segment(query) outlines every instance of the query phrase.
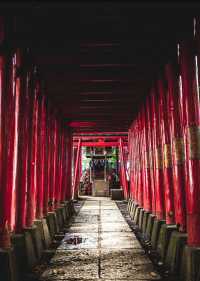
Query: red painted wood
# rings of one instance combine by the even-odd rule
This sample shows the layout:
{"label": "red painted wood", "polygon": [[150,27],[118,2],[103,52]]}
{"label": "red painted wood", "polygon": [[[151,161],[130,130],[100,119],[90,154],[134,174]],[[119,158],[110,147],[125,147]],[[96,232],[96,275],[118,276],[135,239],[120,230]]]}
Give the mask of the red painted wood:
{"label": "red painted wood", "polygon": [[78,172],[79,166],[80,157],[81,149],[81,140],[79,140],[79,141],[76,153],[76,157],[74,157],[74,174],[73,183],[72,198],[75,198],[77,195],[77,188],[78,182],[79,170]]}
{"label": "red painted wood", "polygon": [[30,106],[30,111],[29,113],[30,119],[29,121],[31,126],[30,131],[30,138],[29,147],[30,145],[28,164],[29,162],[29,180],[27,190],[27,200],[26,221],[26,225],[27,227],[31,227],[35,218],[36,204],[36,196],[37,174],[37,147],[38,138],[37,134],[38,122],[38,84],[34,84],[33,86],[32,93],[32,102]]}
{"label": "red painted wood", "polygon": [[160,219],[164,219],[165,217],[165,211],[164,190],[164,184],[163,165],[163,161],[161,143],[160,121],[159,118],[159,110],[157,97],[155,93],[156,93],[154,88],[152,88],[152,90],[150,94],[151,96],[151,113],[152,119],[153,141],[153,153],[155,158],[154,165],[155,187],[155,192],[156,212],[156,216]]}
{"label": "red painted wood", "polygon": [[144,190],[143,192],[144,185],[143,181],[144,177],[143,170],[143,136],[142,131],[141,114],[141,110],[138,117],[138,193],[137,198],[138,196],[138,201],[141,207],[143,207],[144,195]]}
{"label": "red painted wood", "polygon": [[181,92],[179,80],[178,72],[174,70],[172,65],[168,64],[165,70],[167,82],[168,93],[167,97],[168,101],[168,108],[167,112],[169,113],[169,129],[171,134],[172,152],[172,156],[173,166],[172,164],[173,172],[174,194],[175,215],[175,219],[176,223],[180,226],[179,229],[181,231],[186,231],[186,210],[185,187],[186,183],[185,164],[185,160],[184,141],[183,137],[184,129],[182,121],[182,114],[183,108],[182,110]]}
{"label": "red painted wood", "polygon": [[124,146],[122,139],[120,139],[119,142],[119,150],[120,166],[120,174],[122,187],[124,191],[124,195],[126,199],[129,197],[128,190],[128,184],[126,176],[126,169],[125,162],[124,149],[123,144]]}
{"label": "red painted wood", "polygon": [[73,150],[72,139],[72,135],[70,130],[69,130],[65,133],[67,133],[66,141],[67,139],[66,146],[66,178],[67,176],[66,185],[66,193],[65,198],[68,200],[72,198],[72,156]]}
{"label": "red painted wood", "polygon": [[6,189],[7,195],[4,202],[5,206],[5,218],[8,222],[9,227],[13,228],[14,224],[15,216],[14,218],[15,210],[15,195],[16,195],[15,191],[16,185],[16,169],[17,155],[18,149],[17,151],[18,141],[18,124],[19,96],[20,92],[19,89],[20,87],[18,78],[16,81],[16,72],[17,56],[15,53],[12,58],[12,62],[9,68],[8,92],[7,97],[6,112],[6,129],[7,141],[6,139],[7,145],[7,160],[5,163],[7,169],[5,174],[6,180]]}
{"label": "red painted wood", "polygon": [[150,167],[149,150],[149,146],[148,129],[147,125],[148,125],[146,113],[146,109],[143,105],[142,112],[142,120],[144,144],[143,152],[144,154],[144,209],[148,211],[152,211],[152,193],[151,180]]}
{"label": "red painted wood", "polygon": [[46,117],[45,112],[45,97],[43,96],[42,95],[40,87],[38,89],[38,98],[39,96],[38,103],[38,125],[37,132],[38,136],[37,149],[37,157],[36,161],[37,169],[37,180],[36,201],[36,218],[40,220],[43,216],[43,212],[44,182],[44,178],[45,172],[44,174],[45,154],[45,125],[46,127],[45,121]]}
{"label": "red painted wood", "polygon": [[0,58],[0,195],[1,193],[0,200],[0,247],[8,246],[5,243],[4,235],[6,226],[7,217],[5,205],[7,200],[6,201],[7,193],[6,177],[7,163],[7,139],[5,134],[6,132],[6,99],[7,95],[6,88],[6,71],[5,67],[7,62],[5,55],[1,55]]}
{"label": "red painted wood", "polygon": [[199,221],[200,219],[200,196],[199,198],[200,190],[200,170],[199,141],[200,111],[199,100],[199,86],[195,70],[195,58],[194,47],[193,42],[189,42],[185,43],[180,43],[180,67],[182,82],[183,97],[184,103],[185,120],[183,121],[185,125],[186,156],[187,171],[186,184],[187,220],[188,242],[189,246],[200,246],[200,235],[199,237],[200,229]]}
{"label": "red painted wood", "polygon": [[26,193],[28,186],[28,167],[29,135],[29,119],[30,97],[30,71],[27,70],[24,75],[22,75],[17,79],[20,79],[20,85],[21,85],[20,89],[19,112],[19,118],[18,135],[19,139],[18,144],[17,172],[16,177],[16,204],[15,225],[15,233],[21,233],[26,224],[25,218],[26,214]]}
{"label": "red painted wood", "polygon": [[46,125],[45,136],[46,141],[45,146],[45,157],[44,162],[45,160],[44,167],[44,187],[43,206],[43,212],[44,216],[46,216],[48,212],[49,198],[50,183],[51,171],[51,136],[50,117],[50,108],[49,103],[46,102],[46,117],[45,121]]}
{"label": "red painted wood", "polygon": [[67,175],[66,171],[67,167],[67,139],[66,130],[63,130],[63,142],[62,157],[61,162],[62,176],[60,184],[61,188],[61,202],[64,202],[66,199],[67,180]]}
{"label": "red painted wood", "polygon": [[50,144],[51,162],[50,172],[51,176],[50,181],[49,200],[49,211],[53,211],[54,207],[55,191],[55,187],[56,169],[56,152],[57,134],[57,124],[54,116],[52,113],[51,118],[51,146]]}
{"label": "red painted wood", "polygon": [[81,142],[81,146],[96,147],[106,147],[117,146],[120,144],[117,142]]}
{"label": "red painted wood", "polygon": [[56,165],[55,182],[55,205],[54,203],[55,208],[59,207],[60,202],[61,198],[61,189],[62,173],[61,158],[63,147],[63,143],[62,132],[60,126],[58,126],[57,135],[56,156],[57,154],[56,161]]}
{"label": "red painted wood", "polygon": [[154,215],[156,212],[156,196],[155,183],[154,170],[154,166],[155,158],[153,152],[153,133],[154,127],[151,125],[154,125],[152,121],[150,97],[148,97],[146,101],[146,108],[145,106],[146,112],[146,117],[147,135],[147,148],[149,160],[150,178],[151,193],[152,199],[152,211]]}
{"label": "red painted wood", "polygon": [[169,127],[169,117],[168,112],[166,95],[167,93],[164,87],[163,80],[159,79],[157,84],[159,95],[159,107],[161,134],[161,141],[163,157],[163,172],[164,180],[163,185],[164,183],[163,190],[164,188],[165,206],[165,213],[166,223],[169,224],[173,224],[175,223],[174,212],[175,214],[174,205],[174,192],[173,188],[172,159],[171,141],[171,137]]}

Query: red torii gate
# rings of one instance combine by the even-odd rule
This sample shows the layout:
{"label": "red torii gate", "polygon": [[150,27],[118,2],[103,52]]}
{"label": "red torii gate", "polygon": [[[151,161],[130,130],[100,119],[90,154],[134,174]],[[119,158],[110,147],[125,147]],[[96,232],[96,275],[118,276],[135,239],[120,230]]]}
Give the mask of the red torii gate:
{"label": "red torii gate", "polygon": [[[120,178],[125,198],[128,198],[129,194],[128,193],[128,184],[126,176],[125,157],[124,145],[127,144],[127,136],[105,136],[101,137],[93,136],[82,136],[80,137],[75,137],[73,143],[73,147],[77,149],[74,166],[75,168],[72,189],[73,198],[76,197],[78,190],[78,184],[81,176],[79,163],[81,159],[81,147],[85,146],[92,147],[117,147],[119,148],[120,170]],[[106,140],[107,139],[113,139],[117,141],[103,141]],[[92,141],[89,139],[93,139],[95,140],[99,139],[99,141]],[[88,139],[91,141],[86,141]]]}

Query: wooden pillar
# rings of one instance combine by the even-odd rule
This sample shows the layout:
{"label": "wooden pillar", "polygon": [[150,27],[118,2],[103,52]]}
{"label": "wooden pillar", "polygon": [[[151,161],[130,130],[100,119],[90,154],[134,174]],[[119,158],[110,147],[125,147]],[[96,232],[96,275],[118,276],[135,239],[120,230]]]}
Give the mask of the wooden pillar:
{"label": "wooden pillar", "polygon": [[31,100],[29,115],[30,119],[29,118],[30,126],[30,132],[29,130],[30,138],[29,147],[30,147],[28,159],[28,166],[29,164],[28,171],[28,175],[29,177],[27,189],[27,198],[26,219],[26,225],[27,227],[31,227],[35,218],[36,202],[36,196],[37,174],[37,150],[38,144],[37,146],[38,138],[37,134],[38,122],[38,83],[32,80],[31,95],[32,95]]}
{"label": "wooden pillar", "polygon": [[155,187],[155,193],[156,211],[156,215],[158,219],[164,219],[165,217],[165,211],[164,190],[164,185],[163,164],[163,159],[161,141],[160,123],[158,111],[159,110],[158,106],[158,102],[155,89],[153,86],[151,93],[151,113],[152,119],[153,141],[153,154],[155,158],[154,165]]}
{"label": "wooden pillar", "polygon": [[165,213],[166,223],[169,224],[174,224],[175,222],[174,200],[173,179],[172,161],[171,142],[171,133],[169,129],[169,120],[167,104],[167,93],[165,88],[164,87],[164,83],[162,79],[159,79],[157,83],[158,92],[159,100],[159,111],[160,119],[159,117],[160,122],[161,132],[161,141],[163,157],[163,178],[164,176],[163,184],[165,203]]}
{"label": "wooden pillar", "polygon": [[179,58],[182,87],[184,115],[183,122],[185,130],[186,156],[186,168],[187,173],[186,180],[186,191],[187,213],[187,221],[188,243],[189,246],[200,246],[200,223],[199,225],[200,217],[200,171],[200,147],[199,143],[200,137],[200,113],[199,90],[199,86],[198,75],[197,70],[195,66],[195,61],[194,42],[190,42],[186,43],[181,43],[179,50],[180,54]]}

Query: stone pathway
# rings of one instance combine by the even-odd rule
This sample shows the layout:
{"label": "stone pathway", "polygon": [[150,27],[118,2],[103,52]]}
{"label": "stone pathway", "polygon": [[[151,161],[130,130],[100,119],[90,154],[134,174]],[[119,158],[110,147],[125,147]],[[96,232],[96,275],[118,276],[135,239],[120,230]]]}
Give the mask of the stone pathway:
{"label": "stone pathway", "polygon": [[42,275],[41,280],[46,281],[76,280],[81,281],[97,280],[108,281],[114,280],[118,281],[160,280],[160,276],[155,272],[151,262],[144,252],[140,244],[124,219],[115,202],[110,200],[110,198],[94,197],[90,197],[85,202],[78,215],[74,219],[69,231],[58,248],[55,255],[50,262],[50,267]]}

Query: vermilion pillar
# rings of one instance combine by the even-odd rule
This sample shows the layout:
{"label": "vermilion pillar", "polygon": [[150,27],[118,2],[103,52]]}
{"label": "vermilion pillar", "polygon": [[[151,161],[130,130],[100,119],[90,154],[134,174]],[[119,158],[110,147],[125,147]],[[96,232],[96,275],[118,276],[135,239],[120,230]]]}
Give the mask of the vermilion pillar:
{"label": "vermilion pillar", "polygon": [[125,163],[124,150],[123,143],[122,139],[119,140],[119,144],[120,160],[120,165],[122,185],[124,190],[124,194],[125,198],[128,198],[128,184],[126,176],[126,170]]}
{"label": "vermilion pillar", "polygon": [[74,174],[73,183],[72,198],[75,198],[77,195],[77,189],[79,174],[79,164],[81,149],[81,139],[79,139],[78,144],[75,160],[74,166],[75,166]]}
{"label": "vermilion pillar", "polygon": [[199,94],[199,89],[198,76],[197,69],[195,65],[195,58],[194,47],[191,41],[188,44],[184,43],[180,43],[180,54],[179,58],[181,75],[182,81],[182,91],[184,104],[185,118],[184,122],[186,126],[185,127],[186,153],[187,175],[186,191],[187,209],[187,220],[188,242],[189,246],[200,246],[200,223],[199,225],[200,217],[200,171],[200,147],[199,143],[200,137],[200,117]]}
{"label": "vermilion pillar", "polygon": [[64,145],[64,135],[62,130],[61,134],[60,145],[60,159],[59,168],[60,166],[59,171],[59,193],[58,200],[60,204],[61,201],[62,190],[63,186],[62,188],[63,176],[63,161]]}
{"label": "vermilion pillar", "polygon": [[175,220],[177,225],[179,225],[179,231],[186,231],[186,212],[185,189],[186,182],[185,165],[185,151],[183,135],[184,131],[183,123],[182,118],[182,112],[183,112],[181,99],[182,95],[181,90],[179,83],[180,83],[178,74],[177,67],[168,64],[165,69],[167,84],[168,93],[167,95],[168,103],[168,107],[167,111],[169,114],[169,127],[172,138],[172,156],[173,166],[172,164],[173,172],[174,198],[175,212]]}
{"label": "vermilion pillar", "polygon": [[6,126],[6,122],[7,104],[6,100],[8,96],[7,94],[6,87],[6,66],[7,60],[5,56],[1,55],[0,58],[0,195],[0,248],[7,248],[11,246],[9,231],[7,212],[6,206],[8,193],[7,192],[6,178],[7,164],[7,149]]}
{"label": "vermilion pillar", "polygon": [[49,196],[50,185],[51,169],[51,134],[50,111],[50,107],[48,102],[46,102],[46,118],[45,122],[46,124],[45,137],[46,141],[45,148],[45,155],[44,174],[44,189],[43,206],[43,210],[44,216],[46,216],[48,212]]}
{"label": "vermilion pillar", "polygon": [[55,208],[59,206],[61,198],[61,190],[62,172],[62,168],[61,161],[63,146],[63,141],[62,132],[60,126],[58,126],[57,135],[57,139],[56,152],[57,150],[56,156],[56,171],[55,188]]}
{"label": "vermilion pillar", "polygon": [[46,109],[45,98],[46,97],[42,96],[41,90],[41,86],[39,84],[38,93],[38,121],[37,134],[38,138],[37,145],[37,157],[36,162],[37,168],[37,172],[36,176],[37,176],[36,197],[36,218],[40,220],[43,216],[43,204],[44,190],[45,186],[44,186],[45,166],[44,168],[45,162],[45,148],[46,136],[45,132],[46,126]]}
{"label": "vermilion pillar", "polygon": [[148,211],[152,211],[152,194],[151,179],[150,170],[149,147],[150,149],[148,134],[148,120],[145,118],[147,117],[145,113],[145,108],[143,105],[142,112],[142,116],[144,140],[144,146],[143,150],[144,158],[144,196],[145,199],[144,204],[144,209]]}
{"label": "vermilion pillar", "polygon": [[54,116],[52,113],[51,118],[51,137],[50,152],[48,153],[51,153],[50,168],[50,180],[49,199],[49,211],[53,211],[54,207],[55,189],[56,165],[56,151],[57,133],[57,124]]}
{"label": "vermilion pillar", "polygon": [[17,77],[16,72],[17,63],[19,56],[19,52],[13,54],[11,63],[9,69],[8,88],[6,104],[6,128],[7,132],[6,136],[7,150],[7,162],[4,162],[7,168],[5,176],[6,180],[6,189],[7,194],[5,203],[5,217],[7,221],[9,226],[13,228],[14,224],[15,216],[14,218],[15,210],[15,199],[16,191],[15,193],[16,183],[16,176],[18,145],[18,125],[19,105],[20,85],[20,81]]}
{"label": "vermilion pillar", "polygon": [[67,132],[66,140],[67,138],[66,148],[66,152],[65,150],[66,156],[66,171],[65,169],[66,177],[66,188],[65,199],[68,200],[72,198],[72,148],[73,150],[72,143],[72,137],[71,132],[69,129]]}
{"label": "vermilion pillar", "polygon": [[155,159],[153,153],[153,135],[154,127],[151,126],[155,124],[152,122],[151,109],[150,97],[148,97],[146,101],[146,109],[145,107],[146,113],[146,119],[145,117],[147,130],[146,142],[146,146],[147,152],[145,153],[148,153],[147,160],[149,157],[149,166],[150,180],[151,192],[152,198],[152,202],[151,207],[152,205],[152,211],[154,215],[156,211],[156,201],[155,186],[154,167],[154,163]]}
{"label": "vermilion pillar", "polygon": [[144,189],[143,191],[144,185],[144,162],[143,152],[144,148],[143,145],[143,132],[141,112],[140,112],[138,116],[138,153],[138,201],[141,207],[143,207],[144,203]]}
{"label": "vermilion pillar", "polygon": [[29,171],[29,177],[27,189],[27,198],[26,219],[26,225],[27,227],[31,227],[35,218],[36,202],[36,196],[37,174],[37,147],[38,138],[37,134],[38,122],[38,83],[33,83],[31,91],[32,91],[31,96],[32,94],[31,101],[29,114],[30,120],[29,118],[30,126],[30,132],[29,130],[30,137],[29,148],[30,146],[29,153],[28,162],[29,168],[28,173]]}
{"label": "vermilion pillar", "polygon": [[132,158],[133,157],[132,154],[132,136],[131,127],[128,132],[128,147],[129,153],[128,157],[129,165],[129,174],[130,190],[130,198],[133,199],[132,192],[132,175],[133,171]]}
{"label": "vermilion pillar", "polygon": [[161,131],[161,138],[162,150],[164,153],[163,162],[164,180],[163,185],[165,201],[165,211],[166,223],[168,224],[172,224],[175,222],[174,217],[174,199],[173,184],[172,163],[171,139],[171,137],[169,127],[169,114],[167,106],[166,90],[164,86],[163,80],[158,80],[159,103],[159,112],[160,118],[159,116]]}
{"label": "vermilion pillar", "polygon": [[[16,178],[16,198],[15,221],[15,233],[21,233],[26,224],[25,220],[26,212],[26,193],[28,186],[28,165],[29,137],[30,139],[29,132],[30,132],[29,127],[29,119],[30,97],[30,70],[26,69],[26,72],[22,74],[17,78],[20,79],[20,90],[21,92],[19,102],[19,115],[18,138],[19,138],[18,145],[17,171]],[[23,63],[27,63],[24,60],[27,58],[24,58]],[[21,74],[20,68],[18,70]]]}
{"label": "vermilion pillar", "polygon": [[158,219],[164,219],[165,217],[165,211],[164,190],[164,185],[163,164],[163,156],[161,142],[160,122],[159,117],[158,96],[155,95],[155,90],[153,87],[152,90],[150,94],[151,96],[151,113],[152,119],[153,141],[153,154],[155,158],[154,165],[155,187],[155,193],[156,211],[156,215]]}
{"label": "vermilion pillar", "polygon": [[135,200],[134,191],[134,178],[135,180],[134,176],[135,168],[134,170],[135,165],[134,160],[134,150],[135,146],[134,143],[135,137],[134,139],[133,123],[131,127],[129,130],[128,138],[129,150],[129,155],[130,171],[130,198],[134,200]]}
{"label": "vermilion pillar", "polygon": [[133,127],[134,143],[133,160],[132,159],[133,163],[134,170],[133,177],[133,194],[134,200],[138,203],[138,172],[139,168],[138,153],[138,131],[137,120],[135,120],[134,129]]}
{"label": "vermilion pillar", "polygon": [[61,202],[64,202],[66,200],[67,178],[67,170],[66,172],[67,166],[67,141],[66,130],[63,130],[63,141],[62,158],[62,178],[60,183],[61,187]]}

